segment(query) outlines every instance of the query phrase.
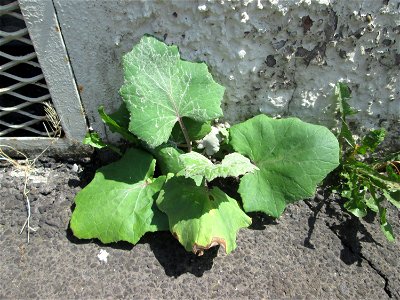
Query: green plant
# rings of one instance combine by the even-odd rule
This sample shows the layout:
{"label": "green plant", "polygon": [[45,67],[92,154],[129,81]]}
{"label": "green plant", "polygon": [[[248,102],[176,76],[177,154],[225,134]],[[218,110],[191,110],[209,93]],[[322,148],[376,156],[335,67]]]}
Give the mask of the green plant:
{"label": "green plant", "polygon": [[[222,116],[221,102],[225,89],[213,80],[204,63],[194,63],[181,60],[176,46],[169,46],[151,37],[145,36],[123,59],[125,82],[120,91],[124,103],[116,113],[107,115],[101,106],[99,112],[103,120],[113,131],[118,133],[134,147],[127,150],[119,161],[99,169],[92,182],[77,195],[75,200],[76,206],[71,219],[72,232],[79,238],[98,238],[104,243],[127,241],[134,244],[147,232],[169,230],[187,250],[201,255],[205,249],[221,244],[229,254],[236,246],[236,235],[238,230],[251,225],[251,219],[244,212],[260,211],[278,218],[288,204],[314,194],[316,186],[327,174],[339,165],[339,147],[337,139],[327,128],[303,122],[295,118],[274,120],[262,114],[232,127],[215,123],[215,119]],[[240,203],[227,194],[212,181],[217,177],[240,177],[239,192],[243,201],[243,211]],[[96,133],[87,134],[86,143],[101,148],[107,146]],[[116,153],[121,151],[113,147]],[[215,156],[211,159],[207,153]]]}
{"label": "green plant", "polygon": [[400,174],[399,170],[400,158],[400,151],[382,159],[377,159],[375,153],[376,149],[383,141],[386,133],[384,129],[371,130],[363,138],[356,140],[352,134],[346,119],[347,117],[357,113],[357,111],[349,105],[348,101],[351,96],[351,92],[347,85],[343,83],[338,83],[335,88],[335,94],[338,104],[338,111],[341,124],[341,128],[338,137],[341,154],[340,166],[338,170],[341,179],[339,188],[341,192],[341,196],[347,200],[344,204],[345,208],[354,215],[361,218],[366,216],[368,209],[378,214],[381,228],[384,234],[389,241],[394,241],[394,236],[392,228],[386,217],[387,206],[391,204],[400,209]]}

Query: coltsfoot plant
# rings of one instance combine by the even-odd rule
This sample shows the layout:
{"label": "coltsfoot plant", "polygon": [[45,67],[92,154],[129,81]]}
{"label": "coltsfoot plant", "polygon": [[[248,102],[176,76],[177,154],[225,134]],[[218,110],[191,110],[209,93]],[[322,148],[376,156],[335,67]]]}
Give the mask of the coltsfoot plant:
{"label": "coltsfoot plant", "polygon": [[341,124],[341,128],[338,136],[341,154],[340,166],[337,170],[341,179],[339,183],[339,189],[341,192],[341,196],[347,200],[344,206],[350,213],[360,218],[366,217],[368,209],[378,214],[381,230],[389,241],[394,241],[394,236],[393,229],[386,217],[387,207],[393,204],[398,210],[400,206],[400,152],[391,154],[383,159],[378,159],[374,153],[378,146],[383,142],[386,133],[384,129],[378,129],[369,131],[364,137],[357,140],[354,137],[345,118],[358,112],[350,106],[348,102],[351,96],[350,88],[344,83],[338,83],[335,88],[335,94],[338,105],[338,111]]}
{"label": "coltsfoot plant", "polygon": [[[234,126],[212,126],[217,118],[222,117],[221,103],[225,88],[214,81],[205,63],[195,63],[181,60],[177,46],[169,46],[152,37],[146,36],[123,58],[125,82],[120,91],[123,101],[121,108],[113,114],[107,115],[101,106],[99,112],[103,120],[111,130],[120,134],[131,146],[118,161],[99,169],[92,182],[76,195],[75,206],[70,225],[75,236],[85,239],[97,238],[104,243],[127,241],[134,244],[147,232],[169,230],[187,250],[199,255],[211,247],[222,244],[227,254],[236,248],[236,232],[252,223],[246,212],[263,212],[273,217],[279,217],[288,204],[313,195],[318,183],[339,164],[339,145],[335,136],[325,127],[306,123],[296,118],[276,119],[260,115]],[[241,203],[229,196],[212,182],[217,177],[240,177],[239,191]],[[107,146],[94,131],[87,135],[85,142],[99,148]],[[122,151],[113,147],[116,152]]]}

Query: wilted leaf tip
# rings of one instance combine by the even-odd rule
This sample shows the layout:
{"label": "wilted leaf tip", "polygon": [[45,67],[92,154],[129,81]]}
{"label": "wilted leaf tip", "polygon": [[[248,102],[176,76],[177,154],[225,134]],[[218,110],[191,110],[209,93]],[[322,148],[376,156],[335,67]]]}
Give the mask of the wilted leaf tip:
{"label": "wilted leaf tip", "polygon": [[208,245],[204,246],[199,245],[195,243],[194,244],[192,250],[193,253],[199,256],[201,256],[204,254],[204,250],[207,250],[211,248],[219,245],[223,246],[226,252],[227,252],[227,250],[226,241],[222,238],[217,237],[213,237],[211,241]]}

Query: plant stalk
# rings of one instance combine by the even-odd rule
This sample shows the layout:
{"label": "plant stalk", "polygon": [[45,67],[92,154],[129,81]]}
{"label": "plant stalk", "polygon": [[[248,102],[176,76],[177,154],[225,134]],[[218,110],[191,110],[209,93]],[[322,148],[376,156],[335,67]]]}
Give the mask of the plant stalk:
{"label": "plant stalk", "polygon": [[178,120],[180,126],[182,131],[187,145],[188,151],[189,152],[193,151],[192,150],[192,147],[188,132],[185,126],[181,117],[179,117]]}

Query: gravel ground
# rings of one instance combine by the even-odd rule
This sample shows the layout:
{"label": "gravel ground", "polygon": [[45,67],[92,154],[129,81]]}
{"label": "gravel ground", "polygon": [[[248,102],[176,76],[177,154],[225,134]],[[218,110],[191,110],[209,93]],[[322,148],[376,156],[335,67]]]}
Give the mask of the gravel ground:
{"label": "gravel ground", "polygon": [[[326,197],[320,191],[314,198],[289,206],[284,215],[276,221],[258,214],[253,215],[253,228],[241,230],[238,236],[238,248],[230,255],[225,255],[222,249],[213,248],[200,257],[187,253],[168,232],[146,234],[136,246],[125,243],[104,245],[95,240],[83,241],[74,238],[68,227],[75,194],[92,179],[99,159],[58,162],[48,157],[39,162],[29,184],[32,212],[31,225],[38,230],[30,235],[30,243],[26,244],[26,234],[18,235],[27,215],[22,193],[24,179],[23,174],[9,167],[0,168],[0,299],[33,298],[153,298],[184,299],[188,298],[251,299],[255,298],[382,299],[391,298],[400,299],[399,240],[394,243],[387,243],[377,224],[371,216],[361,222],[341,210],[337,199]],[[389,211],[391,220],[395,220],[394,231],[400,233],[399,218],[396,211]],[[109,253],[107,262],[100,261],[97,256],[102,248]]]}

